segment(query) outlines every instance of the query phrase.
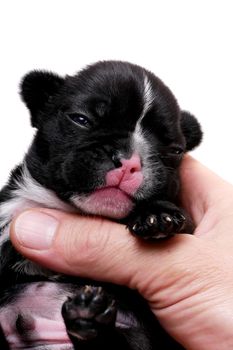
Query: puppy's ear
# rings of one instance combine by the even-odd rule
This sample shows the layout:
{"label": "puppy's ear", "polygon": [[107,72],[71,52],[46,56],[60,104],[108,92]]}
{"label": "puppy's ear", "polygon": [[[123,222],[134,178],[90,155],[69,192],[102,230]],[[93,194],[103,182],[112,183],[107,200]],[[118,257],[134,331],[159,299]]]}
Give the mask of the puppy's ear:
{"label": "puppy's ear", "polygon": [[47,104],[51,99],[60,89],[64,84],[65,79],[53,73],[44,71],[32,71],[27,74],[22,80],[20,87],[20,93],[23,100],[30,111],[31,115],[31,120],[32,126],[38,128],[40,123],[39,116],[40,112],[43,112]]}
{"label": "puppy's ear", "polygon": [[186,140],[186,150],[188,151],[193,149],[200,144],[203,135],[200,124],[194,116],[188,112],[184,111],[181,111],[181,128]]}

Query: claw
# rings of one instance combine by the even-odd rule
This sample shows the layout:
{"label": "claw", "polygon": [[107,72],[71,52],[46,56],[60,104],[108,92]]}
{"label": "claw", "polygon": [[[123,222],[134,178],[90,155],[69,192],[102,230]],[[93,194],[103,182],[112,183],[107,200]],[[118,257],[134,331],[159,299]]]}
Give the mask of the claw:
{"label": "claw", "polygon": [[98,287],[97,291],[97,295],[101,295],[103,291],[102,288],[103,287]]}
{"label": "claw", "polygon": [[166,216],[165,215],[164,220],[170,223],[171,221],[172,223],[172,218],[170,216]]}
{"label": "claw", "polygon": [[147,219],[147,220],[150,225],[154,225],[157,221],[156,217],[154,215],[150,215]]}
{"label": "claw", "polygon": [[133,225],[132,230],[135,231],[138,229],[138,223],[137,223]]}
{"label": "claw", "polygon": [[84,293],[87,293],[92,292],[92,286],[88,285],[85,285],[84,289]]}
{"label": "claw", "polygon": [[182,219],[182,221],[186,221],[186,217],[182,214],[180,214],[180,219]]}

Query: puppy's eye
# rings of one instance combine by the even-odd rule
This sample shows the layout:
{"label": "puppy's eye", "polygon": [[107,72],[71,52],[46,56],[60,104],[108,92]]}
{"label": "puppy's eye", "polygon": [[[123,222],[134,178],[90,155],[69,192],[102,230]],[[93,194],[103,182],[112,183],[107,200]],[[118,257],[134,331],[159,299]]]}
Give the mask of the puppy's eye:
{"label": "puppy's eye", "polygon": [[89,118],[84,115],[77,113],[69,113],[67,117],[75,123],[83,127],[89,127],[91,124],[90,120],[89,119]]}

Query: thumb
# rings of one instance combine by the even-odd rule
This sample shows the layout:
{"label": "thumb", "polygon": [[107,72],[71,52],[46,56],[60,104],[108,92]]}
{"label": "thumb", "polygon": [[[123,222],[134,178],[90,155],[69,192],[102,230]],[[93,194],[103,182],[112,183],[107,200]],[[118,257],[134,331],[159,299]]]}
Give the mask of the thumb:
{"label": "thumb", "polygon": [[[158,277],[173,268],[175,260],[185,260],[189,261],[189,253],[187,253],[187,240],[195,238],[189,235],[179,235],[166,242],[148,243],[140,241],[134,237],[126,230],[125,226],[99,218],[89,218],[47,209],[35,209],[24,212],[13,221],[10,232],[12,243],[19,252],[27,258],[36,262],[52,270],[64,273],[128,286],[133,289],[137,289],[145,298],[149,300],[155,286],[150,283],[151,279],[162,283],[162,277],[158,281]],[[178,266],[183,266],[181,261]]]}
{"label": "thumb", "polygon": [[[225,270],[225,248],[222,254],[215,250],[211,242],[191,235],[177,235],[165,242],[148,243],[140,241],[127,232],[125,226],[99,218],[89,218],[46,209],[34,209],[23,213],[15,219],[11,226],[11,239],[17,250],[28,258],[55,271],[61,272],[100,281],[123,285],[136,290],[147,300],[152,310],[166,330],[187,348],[201,348],[196,342],[196,334],[201,334],[198,338],[202,344],[202,337],[208,337],[212,340],[213,326],[203,327],[199,315],[203,315],[203,305],[207,305],[212,312],[210,300],[215,300],[215,292],[221,290],[226,283],[226,290],[229,285],[226,281]],[[224,261],[220,270],[218,261]],[[210,320],[215,320],[211,315]],[[196,343],[196,347],[190,346]],[[195,329],[193,333],[189,330]],[[188,338],[187,334],[191,334]]]}
{"label": "thumb", "polygon": [[[128,284],[129,276],[135,272],[130,270],[130,260],[134,260],[132,256],[137,254],[135,249],[136,243],[134,238],[126,230],[124,226],[119,224],[108,221],[101,218],[87,217],[80,216],[49,209],[33,209],[24,212],[17,217],[12,223],[10,231],[11,240],[16,249],[27,258],[47,267],[47,268],[67,274],[77,275],[99,279],[105,279],[124,284]],[[124,261],[123,266],[127,267],[120,273],[121,277],[120,279],[117,273],[118,265],[122,266],[123,259]]]}

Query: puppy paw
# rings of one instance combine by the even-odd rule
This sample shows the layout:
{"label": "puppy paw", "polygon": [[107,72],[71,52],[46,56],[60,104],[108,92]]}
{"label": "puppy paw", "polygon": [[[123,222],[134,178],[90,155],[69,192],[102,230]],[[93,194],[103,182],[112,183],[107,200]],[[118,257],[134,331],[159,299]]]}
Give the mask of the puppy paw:
{"label": "puppy paw", "polygon": [[127,225],[127,228],[135,235],[140,237],[144,239],[162,239],[170,237],[174,235],[175,233],[180,232],[185,228],[186,222],[186,217],[181,211],[177,210],[169,213],[163,211],[159,213],[155,214],[146,214],[138,215],[131,220]]}
{"label": "puppy paw", "polygon": [[84,286],[78,291],[74,297],[70,298],[63,304],[62,313],[67,330],[68,335],[70,336],[71,340],[75,338],[84,341],[90,340],[96,337],[104,329],[108,326],[112,326],[115,324],[116,316],[116,312],[115,301],[104,291],[102,287]]}

